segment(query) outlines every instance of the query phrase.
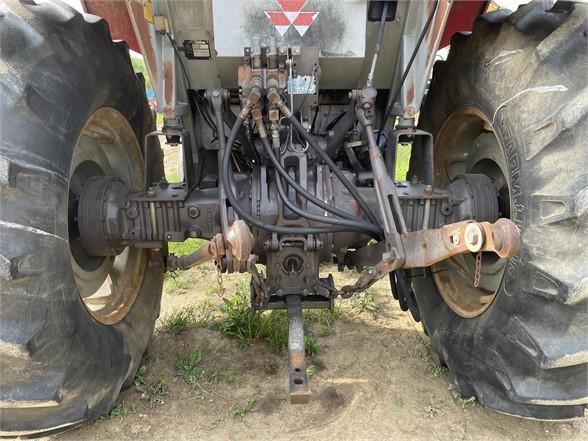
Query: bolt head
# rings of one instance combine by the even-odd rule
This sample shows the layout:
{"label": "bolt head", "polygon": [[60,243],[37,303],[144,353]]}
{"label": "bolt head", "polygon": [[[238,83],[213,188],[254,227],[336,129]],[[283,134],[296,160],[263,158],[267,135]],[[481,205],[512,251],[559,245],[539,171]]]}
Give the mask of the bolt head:
{"label": "bolt head", "polygon": [[460,238],[458,234],[453,234],[451,237],[452,244],[455,246],[458,246],[460,242]]}
{"label": "bolt head", "polygon": [[188,216],[191,218],[196,218],[199,216],[200,212],[201,211],[197,208],[199,207],[192,206],[188,208]]}
{"label": "bolt head", "polygon": [[471,223],[466,226],[464,234],[464,240],[467,247],[469,251],[474,252],[478,252],[482,247],[484,240],[483,231],[479,224],[475,223]]}

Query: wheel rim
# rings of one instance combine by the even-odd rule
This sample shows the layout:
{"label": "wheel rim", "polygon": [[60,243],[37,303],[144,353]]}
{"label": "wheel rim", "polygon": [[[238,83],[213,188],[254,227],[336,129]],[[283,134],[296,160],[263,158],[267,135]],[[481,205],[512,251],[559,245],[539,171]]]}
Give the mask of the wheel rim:
{"label": "wheel rim", "polygon": [[103,324],[110,325],[118,322],[126,316],[133,304],[139,291],[147,263],[147,255],[143,250],[132,247],[125,248],[121,254],[113,257],[98,257],[89,255],[82,246],[77,225],[77,207],[82,188],[89,178],[96,176],[116,176],[128,185],[135,188],[141,188],[144,180],[143,162],[139,144],[131,127],[125,117],[113,108],[101,108],[89,118],[80,135],[74,149],[70,170],[68,211],[69,225],[68,230],[72,268],[80,296],[87,310],[93,318]]}
{"label": "wheel rim", "polygon": [[[490,177],[497,191],[500,217],[510,218],[510,184],[506,156],[490,120],[479,110],[472,107],[464,107],[451,114],[438,132],[435,149],[435,170],[437,184],[443,188],[459,175],[467,173],[478,173]],[[437,287],[445,303],[457,314],[466,318],[477,317],[487,310],[494,300],[500,287],[506,266],[508,260],[499,258],[493,253],[483,253],[479,287],[474,287],[475,263],[475,254],[469,253],[454,257],[434,266],[432,270]]]}

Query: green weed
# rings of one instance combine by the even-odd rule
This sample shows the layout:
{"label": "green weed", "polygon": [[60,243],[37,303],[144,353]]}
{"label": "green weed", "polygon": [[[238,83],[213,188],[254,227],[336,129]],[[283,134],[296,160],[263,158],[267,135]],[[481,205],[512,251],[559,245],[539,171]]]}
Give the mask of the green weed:
{"label": "green weed", "polygon": [[425,414],[430,417],[434,417],[442,415],[442,410],[445,406],[446,405],[442,402],[435,402],[432,397],[429,397],[429,401],[427,405],[425,406],[424,407]]}
{"label": "green weed", "polygon": [[395,406],[400,409],[403,407],[403,401],[399,393],[396,393],[395,398]]}
{"label": "green weed", "polygon": [[475,405],[476,398],[473,396],[465,398],[460,393],[451,383],[448,387],[448,389],[455,403],[461,407],[462,409],[466,409],[466,407]]}
{"label": "green weed", "polygon": [[439,365],[436,365],[434,364],[430,366],[430,370],[433,376],[437,378],[442,377],[443,377],[448,370],[448,369]]}
{"label": "green weed", "polygon": [[142,366],[135,377],[134,382],[136,390],[141,393],[142,400],[145,401],[148,408],[154,408],[164,403],[164,397],[169,393],[169,385],[167,380],[159,378],[152,382],[149,382],[146,377],[146,367]]}
{"label": "green weed", "polygon": [[185,255],[192,253],[206,244],[207,240],[203,239],[188,239],[183,242],[169,242],[168,244],[169,252],[178,256]]}
{"label": "green weed", "polygon": [[316,338],[313,334],[305,334],[304,336],[305,352],[307,356],[312,357],[318,355],[320,352],[320,346]]}
{"label": "green weed", "polygon": [[215,365],[207,366],[203,364],[203,356],[208,346],[208,342],[205,338],[201,345],[194,349],[187,356],[176,358],[176,374],[184,380],[191,388],[194,393],[202,402],[213,403],[214,385],[222,381],[232,384],[240,380],[240,376],[233,368],[225,366],[220,367]]}
{"label": "green weed", "polygon": [[210,325],[214,319],[214,315],[215,306],[210,300],[206,299],[195,307],[190,306],[174,310],[164,316],[160,321],[158,329],[159,331],[173,336],[177,336],[189,329],[197,327],[206,327]]}
{"label": "green weed", "polygon": [[165,277],[165,283],[164,290],[166,294],[181,294],[189,288],[194,285],[196,276],[191,270],[186,271],[177,271],[167,272],[164,277]]}
{"label": "green weed", "polygon": [[[287,313],[283,310],[274,310],[266,312],[255,311],[250,308],[250,302],[247,289],[243,284],[239,284],[235,296],[223,299],[221,306],[222,319],[217,326],[223,336],[237,339],[239,343],[245,346],[258,341],[266,341],[274,353],[282,353],[288,346],[288,330]],[[318,354],[319,350],[319,343],[313,335],[308,322],[304,322],[308,330],[305,336],[306,354],[310,356]]]}
{"label": "green weed", "polygon": [[403,181],[407,179],[407,175],[409,165],[412,146],[411,144],[399,144],[397,149],[396,168],[396,174],[395,176],[397,181]]}
{"label": "green weed", "polygon": [[253,396],[248,396],[243,403],[236,405],[232,406],[228,413],[228,415],[236,419],[241,419],[245,417],[253,408],[256,402],[256,398]]}
{"label": "green weed", "polygon": [[204,371],[200,365],[203,349],[202,347],[198,347],[185,357],[180,357],[176,359],[176,373],[189,385],[193,387],[197,386],[198,381],[202,378]]}
{"label": "green weed", "polygon": [[105,419],[112,419],[127,416],[127,415],[136,413],[138,407],[134,404],[126,404],[124,401],[120,403],[113,407],[109,414],[102,418]]}
{"label": "green weed", "polygon": [[373,292],[368,290],[360,293],[352,298],[351,303],[353,308],[361,312],[368,312],[374,314],[380,309],[379,305],[375,301],[375,296]]}
{"label": "green weed", "polygon": [[312,324],[318,324],[319,328],[319,334],[322,336],[326,336],[331,334],[336,320],[340,318],[342,312],[340,303],[336,302],[332,310],[326,309],[317,309],[305,310],[303,313],[306,321]]}
{"label": "green weed", "polygon": [[264,367],[264,371],[266,375],[275,375],[278,371],[279,367],[277,363],[274,361],[269,361],[265,363]]}
{"label": "green weed", "polygon": [[254,342],[264,340],[268,341],[274,352],[279,352],[287,346],[287,318],[284,311],[273,311],[266,313],[255,311],[250,308],[250,302],[248,296],[248,288],[246,289],[243,284],[238,284],[236,294],[232,297],[223,299],[220,310],[223,315],[223,319],[219,324],[219,331],[223,336],[237,339],[241,344],[246,345],[250,344]]}

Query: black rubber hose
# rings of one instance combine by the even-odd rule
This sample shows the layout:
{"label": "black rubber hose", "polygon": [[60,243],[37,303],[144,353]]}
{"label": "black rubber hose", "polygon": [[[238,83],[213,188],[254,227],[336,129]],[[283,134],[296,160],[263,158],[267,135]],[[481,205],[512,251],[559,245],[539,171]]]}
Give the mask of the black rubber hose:
{"label": "black rubber hose", "polygon": [[349,181],[328,155],[323,151],[312,136],[308,134],[301,124],[291,112],[288,118],[295,129],[308,143],[312,149],[316,152],[347,189],[357,202],[368,218],[370,222],[377,225],[379,222],[367,203],[361,196],[357,190]]}
{"label": "black rubber hose", "polygon": [[[332,226],[333,227],[290,227],[278,226],[266,223],[256,218],[242,208],[235,196],[229,180],[230,171],[230,159],[233,146],[238,132],[243,121],[243,119],[240,115],[236,120],[232,128],[225,150],[223,158],[223,167],[222,180],[225,190],[227,199],[233,208],[239,215],[242,218],[250,224],[256,227],[264,230],[281,234],[316,234],[357,231],[357,228]],[[359,231],[365,231],[364,227]]]}
{"label": "black rubber hose", "polygon": [[325,203],[309,192],[292,178],[284,169],[274,153],[267,139],[262,138],[264,147],[268,156],[274,167],[283,178],[303,197],[315,205],[333,214],[341,217],[345,219],[354,220],[358,217]]}
{"label": "black rubber hose", "polygon": [[275,175],[278,192],[280,197],[286,206],[293,212],[300,216],[313,221],[334,225],[350,227],[351,228],[363,230],[367,232],[372,236],[379,239],[379,238],[383,237],[383,230],[379,227],[375,226],[372,224],[362,224],[362,223],[349,220],[322,216],[309,213],[296,206],[288,197],[283,186],[280,175],[276,170]]}

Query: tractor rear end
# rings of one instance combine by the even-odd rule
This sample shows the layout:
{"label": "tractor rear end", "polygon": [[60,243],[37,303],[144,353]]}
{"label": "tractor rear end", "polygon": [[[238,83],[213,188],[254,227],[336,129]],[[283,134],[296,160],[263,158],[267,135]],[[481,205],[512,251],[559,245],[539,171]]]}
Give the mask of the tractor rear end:
{"label": "tractor rear end", "polygon": [[[84,1],[84,8],[108,21],[52,3],[6,3],[0,15],[2,99],[3,147],[0,151],[2,300],[0,325],[2,433],[15,435],[57,430],[100,416],[112,407],[121,387],[131,384],[157,317],[164,271],[184,270],[211,260],[221,274],[251,273],[251,307],[256,310],[287,309],[290,401],[295,405],[312,399],[305,366],[303,308],[331,308],[336,297],[350,298],[381,279],[389,280],[392,296],[424,326],[443,365],[449,366],[459,391],[500,412],[546,420],[581,418],[588,402],[587,292],[587,152],[582,143],[586,134],[586,5],[534,2],[512,13],[501,10],[485,14],[486,2],[268,1],[244,2]],[[156,132],[144,93],[144,81],[132,72],[127,47],[142,52],[165,124]],[[158,139],[181,146],[182,182],[167,182]],[[340,271],[357,270],[357,282],[339,287],[318,271],[322,262],[335,262]],[[205,238],[205,245],[188,256],[170,255],[166,243]],[[396,176],[397,150],[402,143],[412,146],[408,176]],[[437,50],[451,42],[448,59],[435,64]]]}

